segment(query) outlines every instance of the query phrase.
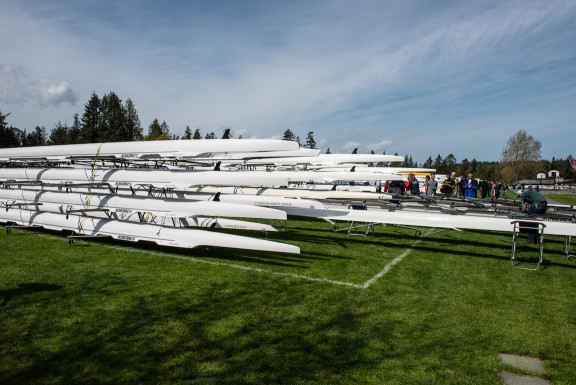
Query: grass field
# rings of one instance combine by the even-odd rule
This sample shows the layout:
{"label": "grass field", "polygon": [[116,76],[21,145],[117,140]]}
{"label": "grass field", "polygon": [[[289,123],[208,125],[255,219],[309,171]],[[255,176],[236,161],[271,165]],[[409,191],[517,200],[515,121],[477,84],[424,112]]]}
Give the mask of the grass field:
{"label": "grass field", "polygon": [[548,197],[562,203],[571,205],[575,206],[576,204],[576,194],[570,194],[572,195],[565,194],[560,195],[551,195]]}
{"label": "grass field", "polygon": [[[147,244],[136,245],[109,241],[79,242],[70,246],[61,234],[16,229],[9,235],[0,227],[0,384],[102,383],[227,384],[497,384],[499,370],[525,373],[500,363],[498,352],[528,355],[543,359],[547,372],[538,375],[556,384],[576,384],[576,259],[565,260],[562,237],[548,237],[545,241],[545,264],[542,271],[521,270],[510,267],[511,234],[424,230],[421,237],[408,229],[381,226],[368,238],[335,233],[329,224],[305,220],[289,220],[287,231],[270,234],[270,239],[299,245],[302,255],[287,255],[220,249],[174,250]],[[521,255],[536,255],[535,247],[522,246]]]}

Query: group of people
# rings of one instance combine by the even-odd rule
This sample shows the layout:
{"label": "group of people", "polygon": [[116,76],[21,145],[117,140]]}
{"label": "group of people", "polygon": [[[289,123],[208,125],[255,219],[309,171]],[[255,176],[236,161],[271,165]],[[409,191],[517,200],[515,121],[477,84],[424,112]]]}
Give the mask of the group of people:
{"label": "group of people", "polygon": [[[483,180],[478,181],[474,177],[473,173],[469,172],[467,177],[461,176],[457,179],[455,173],[447,173],[445,179],[440,186],[435,179],[435,174],[427,175],[424,184],[424,193],[427,195],[438,195],[438,189],[440,194],[450,197],[475,198],[480,198],[484,199],[488,197],[495,200],[500,198],[501,193],[506,197],[509,186],[495,181]],[[526,212],[530,215],[537,214],[545,214],[547,210],[547,200],[540,192],[529,187],[527,191],[522,192],[518,192],[522,205],[522,211]],[[387,181],[384,185],[384,191],[397,195],[403,195],[407,193],[418,196],[421,192],[419,183],[414,174],[409,174],[406,181]],[[528,233],[528,240],[524,243],[531,244],[539,243],[539,234],[535,232]]]}
{"label": "group of people", "polygon": [[381,192],[381,191],[396,195],[404,195],[408,193],[412,195],[419,195],[421,194],[419,181],[415,177],[414,173],[410,173],[406,181],[396,180],[390,181],[386,181],[382,187],[379,183],[377,186],[377,192]]}
{"label": "group of people", "polygon": [[[437,195],[441,194],[445,196],[466,198],[499,199],[501,196],[506,197],[509,186],[495,181],[475,179],[473,173],[469,172],[467,177],[461,176],[457,178],[455,172],[447,174],[441,186],[435,178],[435,174],[427,175],[423,186],[425,195]],[[382,186],[378,186],[378,191],[382,191],[397,195],[402,195],[406,194],[417,195],[421,195],[420,183],[412,173],[407,176],[407,181],[388,181]]]}
{"label": "group of people", "polygon": [[[501,196],[506,197],[509,186],[506,184],[502,184],[496,181],[491,181],[486,179],[480,180],[475,179],[473,173],[469,172],[467,177],[461,176],[457,179],[455,173],[447,173],[444,181],[440,188],[440,193],[447,196],[454,196],[464,198],[499,199]],[[427,195],[434,195],[434,190],[432,190],[432,194]],[[430,177],[431,181],[434,177],[433,175]]]}

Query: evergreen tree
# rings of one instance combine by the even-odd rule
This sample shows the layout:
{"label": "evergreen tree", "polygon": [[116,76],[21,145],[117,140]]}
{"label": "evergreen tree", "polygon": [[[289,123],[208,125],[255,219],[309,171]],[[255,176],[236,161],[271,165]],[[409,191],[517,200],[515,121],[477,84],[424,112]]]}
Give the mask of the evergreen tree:
{"label": "evergreen tree", "polygon": [[297,136],[296,139],[296,141],[300,147],[302,146],[301,143],[299,136]]}
{"label": "evergreen tree", "polygon": [[127,99],[124,108],[125,120],[126,128],[125,130],[126,134],[126,138],[123,140],[131,141],[136,140],[138,141],[143,139],[143,131],[139,117],[134,105],[131,99]]}
{"label": "evergreen tree", "polygon": [[316,143],[313,137],[313,132],[311,131],[309,131],[307,135],[305,147],[306,148],[312,149],[316,149]]}
{"label": "evergreen tree", "polygon": [[10,113],[3,115],[0,110],[0,148],[15,147],[20,146],[21,142],[19,130],[11,126],[9,128],[6,119],[10,114]]}
{"label": "evergreen tree", "polygon": [[69,128],[69,143],[72,144],[78,143],[79,137],[81,130],[81,125],[79,115],[77,112],[75,115],[74,113],[74,118],[72,127]]}
{"label": "evergreen tree", "polygon": [[433,163],[433,168],[434,168],[440,173],[444,173],[445,171],[443,167],[443,162],[442,158],[440,154],[438,154]]}
{"label": "evergreen tree", "polygon": [[433,160],[431,156],[429,156],[427,160],[424,162],[423,167],[426,168],[432,168],[433,164]]}
{"label": "evergreen tree", "polygon": [[296,141],[296,137],[294,133],[289,129],[285,130],[282,140],[289,141]]}
{"label": "evergreen tree", "polygon": [[160,126],[162,131],[162,135],[167,136],[165,137],[170,137],[170,134],[169,127],[165,121],[164,120]]}
{"label": "evergreen tree", "polygon": [[193,138],[193,139],[197,140],[198,139],[202,139],[202,134],[201,136],[200,130],[201,129],[197,128],[194,133]]}
{"label": "evergreen tree", "polygon": [[184,132],[184,134],[182,138],[184,140],[191,140],[192,138],[192,132],[189,126],[186,126],[186,128]]}
{"label": "evergreen tree", "polygon": [[461,161],[459,169],[460,174],[464,176],[468,176],[467,175],[470,170],[469,171],[470,166],[469,162],[466,158]]}
{"label": "evergreen tree", "polygon": [[24,137],[22,142],[22,146],[41,146],[46,145],[46,131],[44,127],[36,126],[34,130],[26,135],[26,129],[24,132]]}
{"label": "evergreen tree", "polygon": [[469,171],[476,173],[478,166],[477,162],[474,157],[472,161],[470,161],[469,167]]}
{"label": "evergreen tree", "polygon": [[327,154],[331,154],[330,148],[328,147],[325,153]]}
{"label": "evergreen tree", "polygon": [[205,139],[216,139],[216,136],[214,132],[209,132],[211,133],[207,133],[205,137]]}
{"label": "evergreen tree", "polygon": [[457,163],[456,159],[453,154],[449,154],[443,161],[443,169],[447,172],[456,172],[456,163]]}
{"label": "evergreen tree", "polygon": [[80,133],[78,143],[94,143],[98,142],[99,135],[98,131],[101,123],[101,118],[100,99],[94,91],[91,97],[85,106],[85,110],[82,116],[82,125]]}
{"label": "evergreen tree", "polygon": [[56,125],[51,131],[50,136],[48,140],[48,144],[53,145],[59,145],[70,144],[70,128],[65,124],[63,124],[59,121]]}
{"label": "evergreen tree", "polygon": [[157,118],[156,117],[150,125],[148,131],[148,135],[145,140],[162,140],[162,136],[163,132],[162,133],[162,128]]}
{"label": "evergreen tree", "polygon": [[100,113],[101,120],[97,140],[99,142],[110,142],[127,141],[132,140],[131,133],[127,131],[129,130],[124,109],[122,102],[114,92],[111,92],[102,98],[100,105]]}

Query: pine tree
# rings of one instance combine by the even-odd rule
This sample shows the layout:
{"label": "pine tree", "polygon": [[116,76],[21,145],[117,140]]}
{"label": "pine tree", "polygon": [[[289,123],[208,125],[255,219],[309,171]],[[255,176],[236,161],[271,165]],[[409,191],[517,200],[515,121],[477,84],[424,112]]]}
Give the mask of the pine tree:
{"label": "pine tree", "polygon": [[3,115],[0,110],[0,148],[15,147],[20,146],[21,142],[19,130],[11,126],[9,128],[6,119],[10,114],[10,113]]}
{"label": "pine tree", "polygon": [[77,112],[75,115],[74,113],[74,118],[72,127],[69,128],[69,143],[72,144],[78,143],[79,137],[81,130],[81,124],[80,120],[79,115]]}
{"label": "pine tree", "polygon": [[442,173],[446,171],[443,168],[443,162],[442,158],[440,154],[438,154],[433,163],[433,168],[437,170],[437,172]]}
{"label": "pine tree", "polygon": [[127,136],[125,140],[130,141],[143,139],[143,131],[139,117],[134,105],[131,99],[127,99],[124,108],[126,131]]}
{"label": "pine tree", "polygon": [[191,140],[192,138],[192,132],[189,126],[186,126],[186,128],[184,132],[184,134],[182,138],[184,140]]}
{"label": "pine tree", "polygon": [[443,169],[444,167],[446,173],[450,172],[455,172],[456,170],[456,163],[457,163],[456,159],[453,154],[449,154],[443,161]]}
{"label": "pine tree", "polygon": [[207,133],[205,137],[205,139],[216,139],[216,136],[214,132],[209,132],[211,133]]}
{"label": "pine tree", "polygon": [[111,92],[102,98],[100,105],[101,118],[97,142],[110,142],[127,141],[132,140],[132,134],[129,130],[124,109],[122,102],[114,92]]}
{"label": "pine tree", "polygon": [[296,141],[296,137],[294,133],[289,129],[285,130],[282,140],[289,141]]}
{"label": "pine tree", "polygon": [[156,117],[150,125],[148,131],[148,135],[145,140],[161,140],[162,134],[162,128],[157,118]]}
{"label": "pine tree", "polygon": [[34,130],[26,135],[26,129],[24,132],[24,138],[22,142],[22,146],[41,146],[46,145],[46,131],[44,127],[36,126]]}
{"label": "pine tree", "polygon": [[201,129],[197,128],[194,133],[193,138],[194,140],[201,139],[202,139],[202,134],[201,136],[200,130]]}
{"label": "pine tree", "polygon": [[326,154],[331,154],[331,153],[329,146],[326,151]]}
{"label": "pine tree", "polygon": [[101,118],[100,99],[94,91],[91,97],[85,106],[85,110],[81,120],[82,120],[82,126],[79,137],[79,143],[94,143],[98,142],[98,130],[101,123]]}
{"label": "pine tree", "polygon": [[50,136],[48,140],[48,144],[53,145],[59,145],[70,144],[70,131],[69,127],[65,124],[63,124],[59,121],[56,125],[51,131]]}
{"label": "pine tree", "polygon": [[170,138],[170,134],[169,127],[165,121],[163,121],[161,125],[160,124],[162,135],[165,136],[166,138]]}
{"label": "pine tree", "polygon": [[313,137],[313,132],[311,131],[309,131],[307,135],[305,147],[306,148],[312,149],[316,149],[316,143]]}

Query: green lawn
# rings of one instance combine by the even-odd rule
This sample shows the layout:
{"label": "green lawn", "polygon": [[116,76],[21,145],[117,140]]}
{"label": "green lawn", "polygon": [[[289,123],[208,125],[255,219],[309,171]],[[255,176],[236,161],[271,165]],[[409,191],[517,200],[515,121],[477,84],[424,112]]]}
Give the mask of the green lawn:
{"label": "green lawn", "polygon": [[556,195],[549,195],[548,197],[554,200],[562,203],[571,205],[576,206],[576,194],[560,194]]}
{"label": "green lawn", "polygon": [[[305,220],[289,220],[288,231],[269,235],[271,239],[301,246],[302,255],[288,255],[220,249],[176,250],[146,244],[138,245],[114,242],[79,242],[69,247],[65,238],[56,233],[16,230],[9,235],[0,229],[0,384],[38,383],[277,384],[497,384],[499,370],[520,372],[499,362],[498,352],[530,355],[543,359],[546,371],[542,376],[557,384],[576,384],[576,259],[565,260],[562,238],[546,237],[545,267],[537,273],[510,267],[511,234],[424,230],[422,239],[413,230],[380,226],[368,239],[333,232],[330,224]],[[522,255],[535,255],[535,249],[522,246]]]}

